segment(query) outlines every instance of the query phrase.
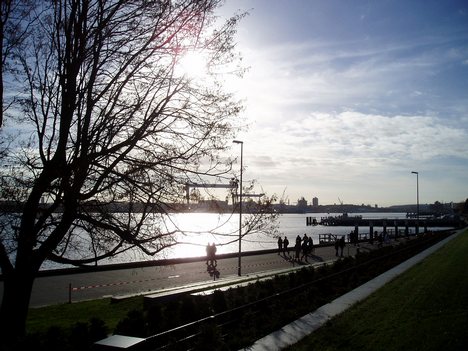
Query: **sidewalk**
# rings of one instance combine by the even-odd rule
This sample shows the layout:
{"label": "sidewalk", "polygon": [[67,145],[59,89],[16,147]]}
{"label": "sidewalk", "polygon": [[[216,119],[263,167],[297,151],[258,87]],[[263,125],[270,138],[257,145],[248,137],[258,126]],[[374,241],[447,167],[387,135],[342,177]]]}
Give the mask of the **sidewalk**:
{"label": "sidewalk", "polygon": [[[178,286],[145,293],[145,304],[150,304],[157,300],[161,300],[170,299],[183,294],[210,294],[217,289],[225,290],[225,289],[243,286],[256,281],[269,279],[277,275],[286,274],[302,268],[306,266],[312,266],[316,267],[326,264],[331,264],[336,260],[340,258],[336,256],[334,246],[326,245],[328,246],[317,246],[312,254],[305,260],[297,262],[293,259],[294,255],[292,251],[286,256],[275,253],[242,257],[242,277],[235,274],[237,267],[237,258],[233,259],[235,263],[229,263],[228,259],[218,259],[218,264],[214,271],[210,272],[213,280]],[[344,257],[356,255],[357,250],[366,251],[377,249],[377,244],[372,245],[367,242],[363,242],[356,246],[347,243],[343,253]],[[114,296],[113,299],[123,299],[132,295],[121,295],[119,296]],[[395,240],[391,240],[385,245],[391,245]],[[408,240],[402,238],[398,240]]]}
{"label": "sidewalk", "polygon": [[[80,271],[72,274],[68,270],[48,276],[41,276],[35,279],[30,304],[32,308],[64,303],[76,302],[110,297],[116,299],[121,299],[132,296],[143,295],[147,296],[156,293],[168,295],[190,290],[194,293],[226,285],[235,285],[279,274],[302,267],[307,264],[318,265],[336,260],[334,246],[315,246],[315,251],[307,262],[297,263],[292,261],[286,257],[277,254],[276,250],[267,250],[242,253],[241,264],[242,276],[238,277],[238,255],[234,253],[217,256],[218,262],[215,270],[210,270],[206,263],[206,257],[175,260],[155,261],[153,265],[143,262],[145,266],[138,262],[122,265],[114,269],[104,269]],[[344,256],[354,256],[358,248],[348,243],[344,250]],[[359,249],[364,251],[377,248],[377,244],[361,243]],[[0,280],[0,299],[3,294],[3,282]],[[290,251],[290,257],[294,252]],[[397,240],[408,240],[401,238]]]}
{"label": "sidewalk", "polygon": [[[32,290],[30,308],[39,307],[70,302],[75,302],[105,298],[121,299],[132,296],[158,294],[178,294],[177,290],[198,292],[203,289],[208,289],[228,284],[233,285],[281,273],[285,270],[296,269],[306,264],[319,264],[336,259],[334,248],[330,246],[320,246],[315,248],[315,254],[308,261],[300,264],[292,262],[274,250],[268,250],[253,252],[243,252],[241,263],[242,277],[238,277],[238,254],[219,255],[215,272],[210,270],[206,263],[206,257],[193,258],[185,260],[175,260],[167,262],[156,262],[152,265],[141,266],[138,262],[121,266],[117,269],[91,271],[89,270],[71,274],[66,269],[64,273],[37,277]],[[355,247],[345,248],[345,255],[355,255]],[[3,282],[0,281],[0,299],[3,294]]]}

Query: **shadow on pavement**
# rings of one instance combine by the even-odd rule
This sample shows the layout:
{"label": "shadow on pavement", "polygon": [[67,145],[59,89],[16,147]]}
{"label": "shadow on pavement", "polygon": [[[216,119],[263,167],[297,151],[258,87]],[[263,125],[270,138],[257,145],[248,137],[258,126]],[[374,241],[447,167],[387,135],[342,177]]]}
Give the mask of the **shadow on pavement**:
{"label": "shadow on pavement", "polygon": [[219,270],[216,269],[217,265],[216,261],[213,263],[211,263],[207,264],[207,271],[209,274],[213,279],[214,280],[219,279],[220,275],[220,274]]}

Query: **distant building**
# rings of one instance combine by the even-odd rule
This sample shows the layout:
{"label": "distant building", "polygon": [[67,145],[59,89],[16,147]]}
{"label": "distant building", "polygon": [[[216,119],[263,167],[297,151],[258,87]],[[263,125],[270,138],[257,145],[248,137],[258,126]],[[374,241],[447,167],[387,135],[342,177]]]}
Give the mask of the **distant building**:
{"label": "distant building", "polygon": [[305,198],[303,196],[302,198],[298,200],[297,205],[299,208],[303,208],[307,207],[307,200],[303,199]]}
{"label": "distant building", "polygon": [[314,207],[318,207],[319,203],[319,201],[317,197],[314,197],[312,200],[312,206]]}

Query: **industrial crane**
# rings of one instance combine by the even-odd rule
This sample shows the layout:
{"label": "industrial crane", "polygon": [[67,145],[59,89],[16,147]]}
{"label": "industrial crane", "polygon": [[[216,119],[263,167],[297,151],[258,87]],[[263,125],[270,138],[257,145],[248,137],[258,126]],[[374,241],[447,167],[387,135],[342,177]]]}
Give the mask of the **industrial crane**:
{"label": "industrial crane", "polygon": [[216,184],[196,183],[186,183],[185,187],[186,191],[186,194],[187,204],[189,204],[189,194],[190,188],[228,188],[232,189],[237,188],[238,184],[235,180],[231,180],[229,184]]}

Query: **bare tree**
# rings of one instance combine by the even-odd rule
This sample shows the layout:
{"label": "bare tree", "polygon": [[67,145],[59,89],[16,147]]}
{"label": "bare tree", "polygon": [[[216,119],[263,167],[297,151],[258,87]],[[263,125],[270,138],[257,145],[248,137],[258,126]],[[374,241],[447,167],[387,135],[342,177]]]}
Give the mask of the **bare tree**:
{"label": "bare tree", "polygon": [[[11,1],[7,0],[0,3],[0,66],[0,128],[3,124],[4,106],[4,93],[3,72],[5,68],[6,59],[7,55],[7,47],[9,46],[4,43],[5,35],[5,31],[7,31],[8,25],[10,23],[9,18],[11,11]],[[9,38],[8,34],[6,37]]]}
{"label": "bare tree", "polygon": [[4,76],[6,72],[11,71],[15,69],[11,62],[14,58],[14,51],[19,49],[28,34],[28,24],[31,19],[27,20],[26,18],[30,12],[34,9],[34,1],[30,0],[5,0],[0,2],[0,128],[3,126],[5,114],[14,99],[14,94],[10,94],[5,100],[5,87]]}
{"label": "bare tree", "polygon": [[[176,244],[175,230],[166,231],[162,222],[169,205],[183,199],[186,181],[224,180],[232,178],[230,160],[223,161],[219,156],[235,133],[241,105],[223,87],[220,74],[222,67],[236,64],[234,34],[241,14],[221,22],[214,16],[221,0],[88,0],[44,1],[35,2],[35,8],[28,13],[28,34],[14,53],[15,72],[10,72],[21,86],[20,99],[12,108],[24,133],[9,148],[3,160],[2,198],[14,208],[0,217],[0,265],[4,280],[4,292],[0,315],[0,340],[19,339],[24,333],[33,281],[45,260],[76,265],[90,264],[137,247],[150,256]],[[194,50],[206,55],[210,70],[202,77],[195,79],[178,70],[180,60]],[[256,218],[247,225],[250,229],[261,230],[266,222]],[[126,204],[115,211],[117,203]]]}

